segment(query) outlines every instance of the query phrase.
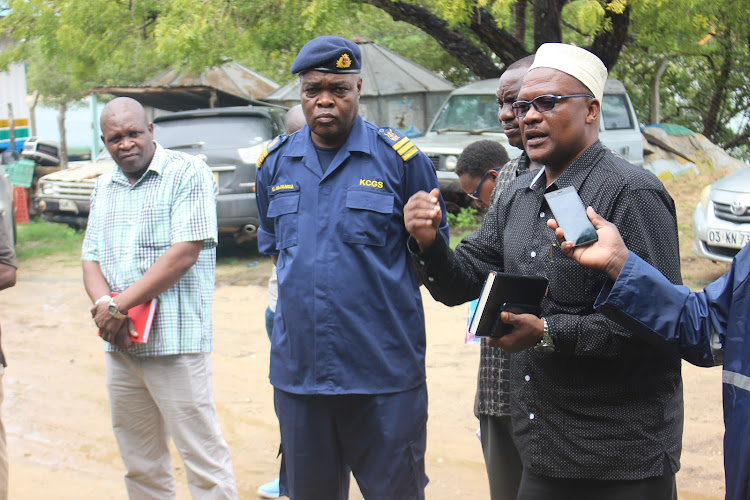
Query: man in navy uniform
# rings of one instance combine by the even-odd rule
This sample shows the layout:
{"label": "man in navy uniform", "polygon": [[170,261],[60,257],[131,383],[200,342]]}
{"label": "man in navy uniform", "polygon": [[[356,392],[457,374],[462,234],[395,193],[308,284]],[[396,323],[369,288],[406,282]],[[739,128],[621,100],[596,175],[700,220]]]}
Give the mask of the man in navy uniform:
{"label": "man in navy uniform", "polygon": [[[335,36],[323,36],[308,42],[300,51],[290,71],[300,77],[301,99],[306,125],[294,134],[278,136],[258,158],[257,200],[261,222],[258,237],[259,249],[277,259],[279,294],[272,337],[270,372],[282,441],[281,492],[293,499],[348,499],[350,469],[367,500],[424,499],[427,396],[425,381],[425,328],[419,284],[407,250],[402,208],[413,193],[435,189],[439,185],[430,160],[399,132],[390,127],[376,127],[359,117],[361,54],[356,44]],[[449,239],[445,216],[440,223],[441,238]]]}

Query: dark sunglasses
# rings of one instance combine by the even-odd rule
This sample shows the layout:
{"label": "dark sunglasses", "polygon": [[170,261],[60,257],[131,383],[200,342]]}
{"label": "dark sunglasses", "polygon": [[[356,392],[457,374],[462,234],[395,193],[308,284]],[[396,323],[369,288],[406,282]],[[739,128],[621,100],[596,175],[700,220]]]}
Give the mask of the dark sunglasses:
{"label": "dark sunglasses", "polygon": [[559,96],[553,95],[541,95],[536,97],[530,101],[520,100],[515,101],[511,106],[514,113],[517,118],[523,118],[527,113],[532,105],[537,112],[542,113],[552,110],[555,106],[557,101],[568,98],[579,97],[594,98],[594,96],[587,94],[572,94]]}
{"label": "dark sunglasses", "polygon": [[478,195],[480,190],[490,171],[499,171],[501,167],[498,167],[487,170],[481,178],[476,188],[473,193],[467,195],[474,200],[481,201]]}

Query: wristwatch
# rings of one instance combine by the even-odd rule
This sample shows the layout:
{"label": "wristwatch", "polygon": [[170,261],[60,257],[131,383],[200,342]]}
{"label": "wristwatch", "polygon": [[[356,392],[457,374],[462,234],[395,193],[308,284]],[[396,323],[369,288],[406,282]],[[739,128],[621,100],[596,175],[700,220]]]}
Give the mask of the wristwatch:
{"label": "wristwatch", "polygon": [[552,337],[549,331],[548,323],[545,318],[542,318],[543,324],[543,336],[540,340],[534,347],[535,350],[544,354],[549,354],[555,352],[555,345]]}
{"label": "wristwatch", "polygon": [[108,306],[108,311],[110,315],[116,319],[120,320],[126,317],[125,316],[120,312],[118,307],[116,303],[115,304],[114,299],[110,298]]}

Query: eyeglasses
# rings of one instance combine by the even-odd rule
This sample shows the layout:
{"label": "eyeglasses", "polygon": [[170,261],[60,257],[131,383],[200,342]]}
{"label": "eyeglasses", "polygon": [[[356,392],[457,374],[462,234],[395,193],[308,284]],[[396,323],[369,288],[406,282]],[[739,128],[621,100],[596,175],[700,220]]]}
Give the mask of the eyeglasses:
{"label": "eyeglasses", "polygon": [[536,97],[530,101],[520,100],[515,101],[511,106],[514,113],[517,118],[523,118],[527,113],[532,105],[537,112],[542,113],[552,110],[555,106],[558,100],[569,98],[578,97],[594,98],[594,96],[587,94],[572,94],[559,96],[551,95],[541,95]]}
{"label": "eyeglasses", "polygon": [[474,200],[481,201],[479,196],[479,192],[490,171],[499,171],[501,167],[498,167],[487,170],[481,178],[476,188],[473,193],[467,195]]}

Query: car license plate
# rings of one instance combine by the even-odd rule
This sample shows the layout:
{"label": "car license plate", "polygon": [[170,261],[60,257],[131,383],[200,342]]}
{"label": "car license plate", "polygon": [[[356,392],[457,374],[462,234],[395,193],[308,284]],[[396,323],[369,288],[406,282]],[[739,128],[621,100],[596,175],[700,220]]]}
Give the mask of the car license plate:
{"label": "car license plate", "polygon": [[710,229],[708,232],[708,244],[739,248],[744,247],[750,240],[750,233],[740,231],[736,231],[719,229]]}
{"label": "car license plate", "polygon": [[59,201],[59,210],[63,211],[72,212],[77,214],[79,211],[77,206],[75,202],[71,200],[66,200],[64,199]]}

